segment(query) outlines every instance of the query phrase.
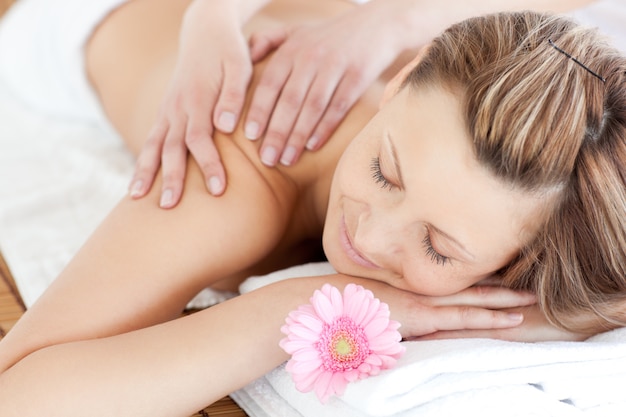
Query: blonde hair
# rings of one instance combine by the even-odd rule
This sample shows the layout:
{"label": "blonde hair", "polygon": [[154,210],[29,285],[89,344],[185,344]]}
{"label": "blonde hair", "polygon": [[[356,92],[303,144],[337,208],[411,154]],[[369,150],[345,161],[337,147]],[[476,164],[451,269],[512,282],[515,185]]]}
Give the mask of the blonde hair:
{"label": "blonde hair", "polygon": [[626,60],[594,30],[581,27],[567,18],[531,12],[495,14],[474,18],[452,26],[434,41],[419,64],[412,71],[403,84],[413,87],[436,84],[463,92],[467,125],[477,159],[497,177],[518,188],[532,192],[556,190],[553,204],[544,226],[513,262],[501,271],[505,285],[536,292],[544,313],[553,323],[570,330],[589,332],[626,325]]}

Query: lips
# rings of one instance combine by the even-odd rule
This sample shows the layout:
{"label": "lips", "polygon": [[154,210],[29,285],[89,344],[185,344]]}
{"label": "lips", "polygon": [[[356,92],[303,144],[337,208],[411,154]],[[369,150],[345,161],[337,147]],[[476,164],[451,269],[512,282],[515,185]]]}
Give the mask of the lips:
{"label": "lips", "polygon": [[345,222],[345,220],[342,216],[340,224],[340,239],[341,245],[347,255],[351,260],[357,264],[367,268],[374,269],[379,269],[378,266],[367,259],[353,246],[351,238],[349,234]]}

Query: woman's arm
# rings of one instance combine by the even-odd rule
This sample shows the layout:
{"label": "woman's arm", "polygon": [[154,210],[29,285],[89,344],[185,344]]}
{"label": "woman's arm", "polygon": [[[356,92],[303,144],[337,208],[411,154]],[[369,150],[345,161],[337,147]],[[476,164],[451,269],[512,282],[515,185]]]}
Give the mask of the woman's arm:
{"label": "woman's arm", "polygon": [[175,211],[161,211],[156,204],[159,192],[154,192],[145,199],[137,201],[126,198],[109,215],[51,286],[0,343],[0,372],[26,355],[43,347],[73,341],[104,337],[148,326],[171,319],[179,315],[188,300],[199,291],[221,279],[242,271],[259,261],[275,246],[285,230],[285,221],[289,218],[293,195],[290,184],[280,180],[275,172],[275,186],[281,188],[281,197],[276,196],[267,181],[228,138],[218,140],[222,154],[230,161],[232,190],[220,199],[215,199],[205,192],[201,175],[194,163],[190,166],[185,196]]}
{"label": "woman's arm", "polygon": [[[355,282],[373,290],[376,296],[390,305],[392,318],[402,323],[401,331],[404,337],[428,333],[435,329],[501,327],[517,325],[520,320],[512,320],[504,313],[476,307],[480,305],[504,306],[523,305],[534,302],[534,297],[505,290],[488,291],[481,294],[470,291],[455,296],[434,298],[423,297],[393,288],[379,282],[340,275],[283,280],[187,317],[120,335],[47,347],[31,354],[0,376],[0,413],[3,417],[58,416],[68,417],[85,415],[87,409],[90,416],[140,417],[177,416],[185,417],[259,377],[287,359],[286,354],[279,348],[280,328],[289,312],[308,301],[314,291],[328,281],[342,290],[348,282]],[[460,302],[465,306],[451,306]]]}

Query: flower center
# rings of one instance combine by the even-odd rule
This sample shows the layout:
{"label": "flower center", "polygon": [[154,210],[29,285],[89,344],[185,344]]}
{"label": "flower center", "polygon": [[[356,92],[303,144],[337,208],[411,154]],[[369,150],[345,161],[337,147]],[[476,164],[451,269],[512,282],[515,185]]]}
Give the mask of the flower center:
{"label": "flower center", "polygon": [[323,366],[326,371],[339,372],[358,368],[370,354],[369,344],[363,329],[357,325],[348,317],[340,317],[331,324],[325,324],[319,340],[316,345],[323,363]]}
{"label": "flower center", "polygon": [[340,356],[344,356],[348,355],[353,352],[353,348],[351,345],[349,340],[342,336],[337,341],[335,345],[335,349],[336,353]]}

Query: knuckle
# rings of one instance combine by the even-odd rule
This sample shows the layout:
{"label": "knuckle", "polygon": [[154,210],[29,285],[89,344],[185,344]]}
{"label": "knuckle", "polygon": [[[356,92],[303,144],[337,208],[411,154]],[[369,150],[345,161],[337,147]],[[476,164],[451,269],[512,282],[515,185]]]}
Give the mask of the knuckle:
{"label": "knuckle", "polygon": [[305,135],[302,131],[298,130],[294,130],[291,135],[289,139],[289,143],[301,149],[304,145],[307,139],[307,135]]}
{"label": "knuckle", "polygon": [[170,138],[164,142],[163,147],[163,152],[166,153],[171,153],[175,152],[180,151],[181,147],[182,144],[180,140],[172,138]]}
{"label": "knuckle", "polygon": [[200,168],[203,173],[208,180],[212,175],[221,173],[221,163],[219,159],[210,158],[212,159],[204,161],[200,164]]}
{"label": "knuckle", "polygon": [[299,94],[295,92],[291,91],[287,91],[281,95],[280,100],[287,106],[291,109],[298,108],[299,108],[302,102],[302,96]]}
{"label": "knuckle", "polygon": [[330,110],[336,113],[343,114],[345,114],[349,109],[351,105],[349,100],[345,98],[342,97],[332,101],[329,107]]}
{"label": "knuckle", "polygon": [[460,317],[463,322],[467,322],[471,320],[472,319],[474,310],[471,307],[467,306],[461,306],[463,307],[459,307],[459,315]]}
{"label": "knuckle", "polygon": [[322,114],[326,109],[328,102],[322,95],[315,94],[311,96],[311,97],[307,104],[308,109],[316,114]]}
{"label": "knuckle", "polygon": [[278,90],[282,87],[283,83],[282,79],[273,75],[269,74],[268,71],[265,71],[263,76],[259,82],[257,89],[274,90]]}
{"label": "knuckle", "polygon": [[185,143],[186,143],[188,147],[192,147],[198,144],[203,142],[206,138],[206,133],[201,130],[190,130],[185,137]]}
{"label": "knuckle", "polygon": [[163,174],[163,185],[177,185],[182,182],[182,179],[184,175],[184,170],[177,167],[169,167]]}
{"label": "knuckle", "polygon": [[282,146],[287,140],[287,133],[279,129],[274,129],[267,132],[265,139],[265,143],[272,145],[278,146]]}
{"label": "knuckle", "polygon": [[237,88],[225,88],[222,93],[222,100],[229,103],[236,103],[243,102],[245,98],[245,91]]}
{"label": "knuckle", "polygon": [[491,287],[486,286],[482,285],[478,285],[472,288],[475,294],[476,295],[480,297],[485,297],[489,295],[492,291],[493,288]]}

